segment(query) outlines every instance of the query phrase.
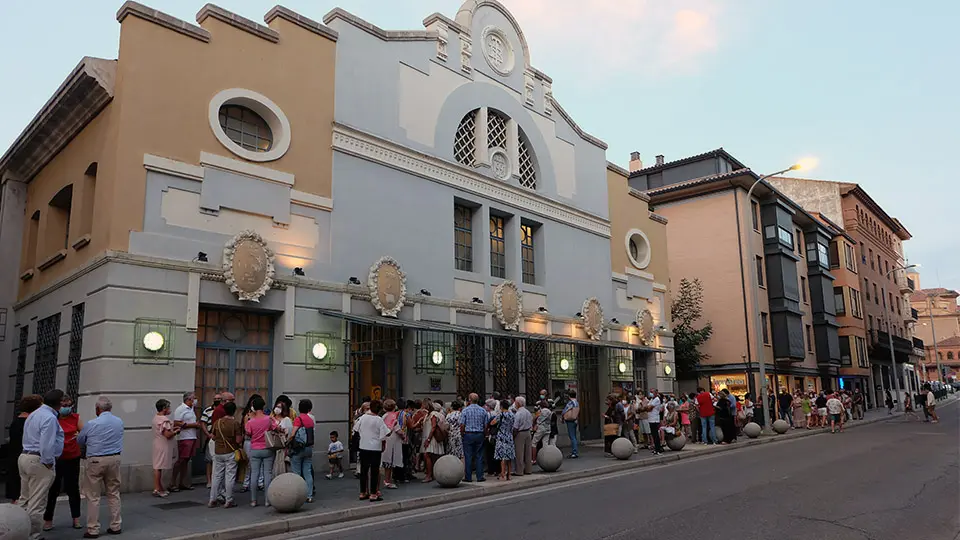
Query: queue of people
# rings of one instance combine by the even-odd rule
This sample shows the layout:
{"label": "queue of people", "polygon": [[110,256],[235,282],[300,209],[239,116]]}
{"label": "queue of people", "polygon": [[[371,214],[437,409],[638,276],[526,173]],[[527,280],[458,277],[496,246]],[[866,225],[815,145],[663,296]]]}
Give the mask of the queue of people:
{"label": "queue of people", "polygon": [[[99,538],[101,531],[99,519],[100,498],[105,494],[108,503],[110,520],[105,533],[118,536],[122,531],[120,487],[120,457],[123,447],[123,421],[112,414],[112,404],[109,398],[101,395],[95,405],[95,418],[84,424],[75,410],[73,400],[57,388],[40,395],[27,395],[19,403],[20,413],[11,426],[11,452],[7,470],[15,470],[20,474],[8,478],[5,495],[10,501],[23,507],[31,519],[30,540],[41,539],[42,532],[52,530],[57,498],[62,492],[68,496],[72,528],[85,530],[82,538]],[[81,493],[87,500],[87,524],[81,524]],[[80,460],[86,461],[82,478]]]}

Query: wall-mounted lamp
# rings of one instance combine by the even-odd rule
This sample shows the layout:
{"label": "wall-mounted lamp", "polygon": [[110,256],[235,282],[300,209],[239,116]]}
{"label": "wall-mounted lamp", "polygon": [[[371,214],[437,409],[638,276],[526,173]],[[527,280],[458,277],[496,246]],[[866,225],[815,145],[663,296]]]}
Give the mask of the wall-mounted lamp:
{"label": "wall-mounted lamp", "polygon": [[542,306],[541,305],[538,309],[538,312],[543,313],[549,313],[548,309],[546,307]]}
{"label": "wall-mounted lamp", "polygon": [[639,326],[637,322],[638,321],[632,321],[631,324],[633,327],[637,327]]}
{"label": "wall-mounted lamp", "polygon": [[361,284],[360,280],[356,277],[351,276],[349,279],[349,284],[355,285],[359,285]]}
{"label": "wall-mounted lamp", "polygon": [[478,297],[473,297],[472,302],[478,304],[482,304],[484,303],[483,300]]}
{"label": "wall-mounted lamp", "polygon": [[626,372],[627,368],[627,366],[625,362],[620,362],[617,367],[618,367],[618,371],[622,374]]}
{"label": "wall-mounted lamp", "polygon": [[317,360],[324,360],[328,353],[328,349],[326,345],[321,342],[317,342],[312,347],[312,353],[313,357]]}
{"label": "wall-mounted lamp", "polygon": [[566,371],[570,369],[570,364],[569,360],[564,358],[560,360],[559,365],[559,366],[562,371]]}
{"label": "wall-mounted lamp", "polygon": [[206,253],[201,251],[200,250],[194,260],[200,262],[208,262],[208,257]]}
{"label": "wall-mounted lamp", "polygon": [[298,276],[306,276],[302,267],[295,267],[293,270],[293,275]]}
{"label": "wall-mounted lamp", "polygon": [[432,354],[432,361],[434,365],[439,365],[443,363],[443,353],[439,350],[435,350]]}
{"label": "wall-mounted lamp", "polygon": [[160,332],[152,331],[145,334],[142,341],[143,347],[150,352],[156,353],[162,349],[165,341],[163,336]]}
{"label": "wall-mounted lamp", "polygon": [[670,365],[669,364],[665,364],[667,365],[664,365],[664,372],[666,375],[670,375],[672,373],[672,369]]}
{"label": "wall-mounted lamp", "polygon": [[620,324],[617,318],[611,318],[611,323],[616,324]]}
{"label": "wall-mounted lamp", "polygon": [[429,290],[425,289],[421,289],[420,291],[421,295],[426,296],[432,296]]}

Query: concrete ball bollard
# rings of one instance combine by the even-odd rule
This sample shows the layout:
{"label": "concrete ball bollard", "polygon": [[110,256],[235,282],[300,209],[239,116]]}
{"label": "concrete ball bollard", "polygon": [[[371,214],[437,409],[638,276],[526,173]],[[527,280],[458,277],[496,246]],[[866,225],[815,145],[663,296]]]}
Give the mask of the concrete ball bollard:
{"label": "concrete ball bollard", "polygon": [[627,438],[621,437],[613,441],[611,448],[611,453],[619,460],[627,460],[634,454],[634,446]]}
{"label": "concrete ball bollard", "polygon": [[464,478],[465,474],[465,467],[463,462],[455,456],[447,454],[439,458],[433,466],[433,474],[434,478],[441,487],[450,488],[457,487]]}
{"label": "concrete ball bollard", "polygon": [[278,476],[271,481],[266,493],[266,499],[279,513],[288,513],[295,512],[303,506],[308,496],[305,480],[297,474],[291,473],[285,473]]}
{"label": "concrete ball bollard", "polygon": [[757,438],[761,434],[762,430],[761,426],[754,422],[750,422],[744,426],[743,431],[745,435],[752,439]]}
{"label": "concrete ball bollard", "polygon": [[31,521],[27,511],[17,505],[11,504],[0,504],[0,539],[5,540],[27,540],[31,532]]}
{"label": "concrete ball bollard", "polygon": [[555,472],[561,467],[563,460],[563,453],[557,446],[548,445],[541,448],[537,454],[537,464],[544,472]]}
{"label": "concrete ball bollard", "polygon": [[779,434],[784,434],[788,431],[790,426],[788,422],[782,419],[777,419],[779,420],[774,421],[772,425],[773,430]]}
{"label": "concrete ball bollard", "polygon": [[681,434],[677,436],[673,437],[667,439],[666,443],[669,448],[674,451],[679,451],[683,449],[687,441],[686,436]]}

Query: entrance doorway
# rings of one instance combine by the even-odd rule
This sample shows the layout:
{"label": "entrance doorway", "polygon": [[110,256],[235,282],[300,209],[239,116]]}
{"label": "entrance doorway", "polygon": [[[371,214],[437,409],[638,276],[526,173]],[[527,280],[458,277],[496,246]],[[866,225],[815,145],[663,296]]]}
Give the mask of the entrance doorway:
{"label": "entrance doorway", "polygon": [[349,322],[347,326],[347,334],[349,343],[350,367],[350,415],[359,408],[365,398],[380,399],[390,398],[398,400],[401,394],[403,328],[371,325]]}
{"label": "entrance doorway", "polygon": [[585,440],[601,439],[601,418],[599,386],[599,347],[578,345],[576,354],[578,369],[578,399],[580,406],[579,426],[581,437]]}
{"label": "entrance doorway", "polygon": [[[195,391],[198,402],[198,413],[212,404],[215,393],[226,391],[232,392],[235,396],[239,416],[249,397],[259,393],[269,404],[271,397],[271,382],[274,320],[271,315],[262,313],[201,308],[198,315],[195,378]],[[193,461],[193,474],[204,474],[204,458],[201,452]]]}

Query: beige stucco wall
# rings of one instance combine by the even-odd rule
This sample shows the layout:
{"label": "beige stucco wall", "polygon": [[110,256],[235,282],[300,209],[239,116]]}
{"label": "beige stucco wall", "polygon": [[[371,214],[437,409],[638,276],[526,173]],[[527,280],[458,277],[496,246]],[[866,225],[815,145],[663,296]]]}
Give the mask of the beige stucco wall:
{"label": "beige stucco wall", "polygon": [[[611,253],[612,271],[623,274],[627,268],[632,268],[626,249],[626,234],[633,229],[643,230],[650,244],[651,256],[649,265],[643,271],[654,275],[654,282],[670,287],[667,233],[668,226],[649,218],[649,206],[647,202],[630,194],[627,178],[618,171],[608,168],[607,172],[609,207],[609,216],[611,223]],[[668,290],[667,301],[669,306],[670,295]]]}
{"label": "beige stucco wall", "polygon": [[[740,363],[746,352],[747,339],[755,347],[753,324],[746,327],[743,279],[749,284],[749,276],[741,275],[741,262],[752,260],[753,254],[746,249],[741,260],[737,226],[739,218],[742,235],[756,235],[755,250],[761,249],[762,240],[745,221],[747,214],[741,210],[741,216],[737,217],[734,190],[730,190],[657,206],[655,211],[669,220],[666,238],[672,248],[669,252],[669,266],[675,289],[681,279],[700,279],[704,290],[704,321],[713,324],[714,335],[701,350],[711,356],[703,365]],[[766,309],[766,299],[762,298],[761,309]],[[767,347],[767,352],[772,362],[772,351]],[[741,196],[745,201],[745,192]]]}
{"label": "beige stucco wall", "polygon": [[[21,285],[18,297],[23,300],[65,276],[106,249],[127,251],[131,231],[142,230],[146,184],[144,153],[199,165],[201,151],[241,160],[217,141],[207,119],[210,100],[223,89],[241,88],[260,93],[274,102],[290,121],[292,137],[289,149],[281,159],[255,164],[295,175],[294,190],[331,198],[332,174],[332,128],[334,109],[335,42],[277,17],[269,26],[281,35],[276,44],[210,17],[201,26],[211,33],[210,43],[203,42],[130,15],[122,21],[114,100],[63,149],[29,184],[26,220],[37,209],[43,210],[50,198],[63,186],[75,181],[74,212],[71,219],[71,243],[80,236],[79,189],[84,172],[90,162],[98,162],[96,205],[90,245],[76,252],[70,247],[66,258]],[[22,256],[21,273],[30,267],[32,257]],[[24,228],[24,250],[29,242],[29,222]],[[51,253],[44,251],[36,256],[36,265]]]}

